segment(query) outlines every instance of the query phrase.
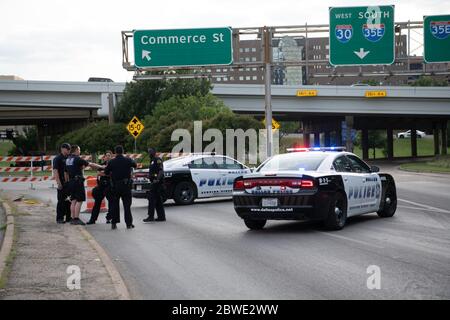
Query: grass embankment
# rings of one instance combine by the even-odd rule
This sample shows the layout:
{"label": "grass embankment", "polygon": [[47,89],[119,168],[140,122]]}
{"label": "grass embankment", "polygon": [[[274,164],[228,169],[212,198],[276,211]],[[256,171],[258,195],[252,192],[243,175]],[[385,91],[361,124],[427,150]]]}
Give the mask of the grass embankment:
{"label": "grass embankment", "polygon": [[445,156],[436,156],[433,160],[416,162],[404,164],[400,166],[400,169],[410,171],[418,172],[437,173],[450,173],[450,156],[449,155]]}

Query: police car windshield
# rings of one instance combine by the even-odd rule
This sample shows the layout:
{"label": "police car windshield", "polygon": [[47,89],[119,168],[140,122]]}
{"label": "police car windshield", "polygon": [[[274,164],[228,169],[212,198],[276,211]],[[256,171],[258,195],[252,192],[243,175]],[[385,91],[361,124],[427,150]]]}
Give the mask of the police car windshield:
{"label": "police car windshield", "polygon": [[259,167],[257,171],[259,172],[278,171],[288,170],[291,171],[316,171],[322,162],[327,156],[327,154],[322,152],[318,153],[306,152],[294,152],[292,153],[277,155],[273,157]]}
{"label": "police car windshield", "polygon": [[176,158],[168,160],[164,162],[164,166],[165,168],[178,167],[182,166],[188,162],[188,157],[178,157],[180,158]]}

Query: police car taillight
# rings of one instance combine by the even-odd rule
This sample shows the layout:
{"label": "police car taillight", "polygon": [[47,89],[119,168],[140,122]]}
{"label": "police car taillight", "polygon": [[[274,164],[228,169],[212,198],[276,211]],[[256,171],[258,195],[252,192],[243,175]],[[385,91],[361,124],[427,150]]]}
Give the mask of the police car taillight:
{"label": "police car taillight", "polygon": [[297,179],[283,178],[267,178],[265,179],[255,179],[239,180],[235,180],[234,185],[234,189],[237,190],[251,189],[255,187],[268,186],[274,186],[296,188],[314,188],[314,181],[310,180]]}
{"label": "police car taillight", "polygon": [[233,189],[236,190],[243,190],[245,189],[244,182],[242,179],[236,179],[234,182]]}

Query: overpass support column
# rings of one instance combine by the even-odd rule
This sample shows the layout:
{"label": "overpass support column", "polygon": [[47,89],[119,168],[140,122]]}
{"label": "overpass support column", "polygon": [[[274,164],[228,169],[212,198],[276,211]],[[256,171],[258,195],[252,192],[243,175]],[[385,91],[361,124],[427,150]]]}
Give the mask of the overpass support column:
{"label": "overpass support column", "polygon": [[345,117],[346,125],[346,148],[348,152],[353,152],[353,143],[351,135],[353,127],[354,119],[354,117],[352,116],[347,116]]}
{"label": "overpass support column", "polygon": [[303,133],[303,146],[307,148],[310,147],[310,133]]}
{"label": "overpass support column", "polygon": [[324,136],[324,146],[326,147],[330,147],[331,145],[331,132],[329,131],[325,131]]}
{"label": "overpass support column", "polygon": [[412,157],[417,157],[417,135],[416,128],[414,125],[411,129],[411,153]]}
{"label": "overpass support column", "polygon": [[440,154],[439,137],[439,128],[437,123],[433,123],[433,131],[434,149],[434,155],[438,155]]}
{"label": "overpass support column", "polygon": [[369,158],[369,153],[368,134],[368,129],[362,129],[362,137],[361,142],[362,152],[362,156],[364,160],[368,160]]}
{"label": "overpass support column", "polygon": [[342,144],[342,131],[340,127],[337,130],[336,128],[335,135],[335,140],[336,138],[335,142],[337,146],[342,146],[343,142]]}
{"label": "overpass support column", "polygon": [[392,127],[388,127],[387,130],[387,157],[390,161],[391,160],[394,158],[393,141],[393,129]]}
{"label": "overpass support column", "polygon": [[314,135],[314,147],[320,147],[320,132],[315,132]]}
{"label": "overpass support column", "polygon": [[441,143],[442,141],[441,148],[441,154],[443,155],[447,155],[447,121],[443,121],[442,124],[441,134],[442,136]]}

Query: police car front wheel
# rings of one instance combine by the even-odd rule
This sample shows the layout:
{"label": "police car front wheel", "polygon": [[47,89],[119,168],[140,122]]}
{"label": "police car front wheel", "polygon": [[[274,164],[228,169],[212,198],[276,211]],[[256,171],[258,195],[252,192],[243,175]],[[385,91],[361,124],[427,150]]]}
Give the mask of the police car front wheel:
{"label": "police car front wheel", "polygon": [[344,194],[340,192],[335,194],[334,199],[330,203],[328,214],[325,221],[325,227],[329,230],[339,230],[343,228],[346,222],[347,217],[347,213],[346,198]]}
{"label": "police car front wheel", "polygon": [[175,187],[174,191],[173,198],[176,204],[182,205],[186,205],[191,204],[194,202],[196,194],[195,186],[191,182],[185,181],[183,181],[178,183]]}

